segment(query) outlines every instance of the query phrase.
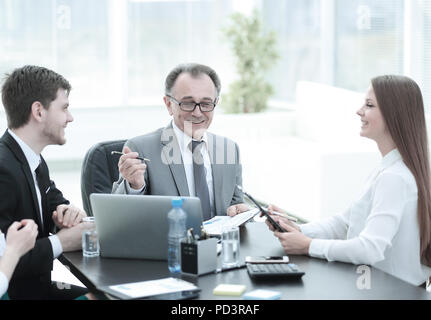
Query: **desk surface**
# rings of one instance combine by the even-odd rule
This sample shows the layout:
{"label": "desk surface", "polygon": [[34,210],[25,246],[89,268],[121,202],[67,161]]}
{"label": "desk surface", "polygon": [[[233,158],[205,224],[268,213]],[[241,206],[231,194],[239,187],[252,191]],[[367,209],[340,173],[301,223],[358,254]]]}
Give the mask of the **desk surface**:
{"label": "desk surface", "polygon": [[[246,284],[246,292],[256,289],[268,289],[282,292],[281,299],[377,299],[431,299],[431,293],[420,287],[416,287],[374,268],[370,268],[370,289],[361,289],[361,280],[364,274],[355,265],[312,258],[305,256],[296,256],[292,255],[289,260],[298,265],[305,274],[300,280],[257,281],[250,279],[246,269],[242,269],[197,277],[189,276],[182,276],[183,279],[194,283],[202,289],[199,299],[229,299],[230,297],[213,296],[212,291],[219,283],[240,284]],[[60,261],[69,267],[72,273],[91,290],[108,285],[158,279],[170,276],[166,262],[162,261],[116,259],[108,258],[82,258],[82,252],[65,253],[60,257]],[[284,255],[278,241],[267,228],[264,223],[249,223],[241,229],[241,243],[240,254],[242,260],[248,255]]]}

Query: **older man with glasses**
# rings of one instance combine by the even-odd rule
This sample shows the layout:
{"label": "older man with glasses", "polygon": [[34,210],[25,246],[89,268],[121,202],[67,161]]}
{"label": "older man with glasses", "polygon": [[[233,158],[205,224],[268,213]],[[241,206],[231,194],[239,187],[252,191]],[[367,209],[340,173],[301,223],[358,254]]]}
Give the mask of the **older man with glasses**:
{"label": "older man with glasses", "polygon": [[[242,185],[242,171],[239,154],[239,148],[232,140],[207,132],[214,115],[214,111],[219,98],[221,86],[219,78],[215,71],[207,66],[193,63],[179,65],[170,72],[166,78],[164,103],[173,119],[167,127],[159,129],[151,133],[133,138],[126,142],[118,165],[120,174],[119,180],[114,183],[112,192],[122,194],[141,194],[179,196],[195,196],[200,198],[205,221],[217,215],[235,215],[249,209],[243,202],[242,192],[236,187]],[[146,163],[137,157],[149,159]]]}

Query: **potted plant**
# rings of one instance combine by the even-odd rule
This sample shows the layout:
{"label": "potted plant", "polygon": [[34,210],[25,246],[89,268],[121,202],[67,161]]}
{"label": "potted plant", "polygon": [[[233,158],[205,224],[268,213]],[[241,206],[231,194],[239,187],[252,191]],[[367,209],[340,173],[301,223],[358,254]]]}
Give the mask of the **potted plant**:
{"label": "potted plant", "polygon": [[268,98],[272,95],[274,90],[270,83],[266,79],[266,72],[275,64],[279,57],[276,47],[276,35],[274,31],[269,31],[265,32],[259,11],[255,9],[249,17],[238,12],[231,15],[229,23],[222,30],[225,37],[229,42],[234,56],[238,79],[230,84],[227,94],[222,95],[222,99],[221,104],[224,110],[229,113],[252,113],[264,111],[267,107]]}

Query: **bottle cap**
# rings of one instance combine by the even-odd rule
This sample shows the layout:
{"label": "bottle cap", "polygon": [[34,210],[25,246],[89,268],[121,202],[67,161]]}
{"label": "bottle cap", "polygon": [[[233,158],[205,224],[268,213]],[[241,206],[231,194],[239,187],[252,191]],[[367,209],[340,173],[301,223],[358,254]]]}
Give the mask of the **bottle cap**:
{"label": "bottle cap", "polygon": [[181,208],[182,206],[183,199],[181,198],[176,198],[172,199],[172,206],[175,208]]}

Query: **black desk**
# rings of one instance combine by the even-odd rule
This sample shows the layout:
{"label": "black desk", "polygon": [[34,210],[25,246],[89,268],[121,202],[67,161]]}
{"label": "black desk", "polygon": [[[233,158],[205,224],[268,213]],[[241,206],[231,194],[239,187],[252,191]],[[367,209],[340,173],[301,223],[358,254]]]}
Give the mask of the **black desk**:
{"label": "black desk", "polygon": [[[358,266],[344,263],[333,262],[302,256],[291,255],[290,260],[298,265],[306,274],[298,281],[255,281],[250,279],[246,269],[242,269],[197,277],[183,276],[182,278],[195,284],[201,288],[200,299],[229,299],[230,297],[213,296],[212,292],[218,283],[245,284],[247,292],[257,288],[274,290],[282,292],[281,299],[407,299],[431,299],[431,293],[420,287],[416,287],[374,268],[371,268],[370,289],[359,289],[356,282],[363,274],[357,272]],[[68,266],[73,274],[91,290],[97,290],[98,287],[123,283],[134,282],[164,278],[170,276],[166,262],[145,260],[132,260],[100,258],[82,258],[82,252],[65,253],[59,258],[62,263]],[[241,246],[240,250],[242,260],[248,255],[283,255],[280,243],[267,228],[264,223],[249,223],[241,229]]]}

